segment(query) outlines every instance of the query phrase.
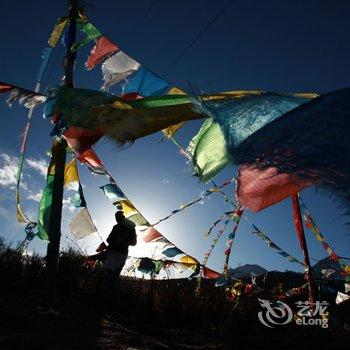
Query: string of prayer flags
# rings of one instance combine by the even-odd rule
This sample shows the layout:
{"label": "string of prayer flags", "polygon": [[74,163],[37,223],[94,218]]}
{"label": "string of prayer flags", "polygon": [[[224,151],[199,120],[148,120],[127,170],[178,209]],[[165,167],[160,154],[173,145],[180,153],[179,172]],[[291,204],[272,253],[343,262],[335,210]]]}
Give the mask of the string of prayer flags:
{"label": "string of prayer flags", "polygon": [[339,261],[340,257],[336,254],[335,254],[333,250],[330,246],[326,241],[323,235],[320,230],[315,223],[308,209],[300,196],[299,195],[300,208],[302,212],[305,225],[314,235],[317,241],[321,242],[323,247],[326,251],[332,261]]}
{"label": "string of prayer flags", "polygon": [[[89,150],[80,155],[80,160],[92,167],[104,168],[104,174],[108,176],[110,180],[110,184],[101,187],[105,195],[111,200],[114,205],[123,210],[124,216],[136,226],[147,227],[143,230],[139,230],[137,244],[145,244],[142,250],[144,252],[148,249],[150,252],[149,257],[153,258],[157,256],[163,259],[168,255],[171,254],[182,260],[181,264],[194,262],[198,263],[197,260],[184,253],[157,231],[142,215],[135,207],[119,187],[113,178],[104,167],[101,161],[92,149]],[[228,181],[227,184],[231,182],[232,181]]]}
{"label": "string of prayer flags", "polygon": [[226,214],[222,216],[215,221],[204,234],[204,237],[207,238],[208,238],[214,228],[228,216],[232,213],[231,212],[229,213],[224,213]]}
{"label": "string of prayer flags", "polygon": [[41,81],[46,70],[47,65],[51,57],[53,50],[56,46],[69,20],[68,17],[63,17],[58,19],[56,24],[48,40],[48,42],[49,46],[45,48],[42,52],[42,61],[39,69],[37,75],[37,82],[41,82]]}
{"label": "string of prayer flags", "polygon": [[232,214],[231,219],[232,219],[234,223],[234,227],[232,232],[230,233],[228,238],[226,242],[226,246],[227,248],[224,253],[225,256],[224,269],[223,268],[224,274],[228,270],[229,266],[229,259],[231,252],[233,243],[235,236],[243,211],[242,207],[237,207]]}
{"label": "string of prayer flags", "polygon": [[72,183],[76,183],[77,187],[76,194],[71,198],[70,203],[70,204],[76,208],[81,207],[86,207],[86,201],[83,192],[82,186],[80,182],[78,171],[75,158],[74,158],[67,164],[66,164],[64,176],[64,186],[67,186]]}
{"label": "string of prayer flags", "polygon": [[285,296],[288,297],[293,297],[299,295],[301,295],[305,290],[308,286],[309,284],[308,282],[302,285],[303,286],[297,287],[291,288],[291,289],[285,292]]}
{"label": "string of prayer flags", "polygon": [[[125,265],[122,271],[122,275],[127,276],[140,272],[153,278],[158,278],[162,271],[164,271],[169,279],[169,273],[172,268],[176,272],[173,276],[176,278],[182,278],[181,274],[192,271],[191,275],[187,278],[192,278],[197,276],[200,272],[201,268],[203,272],[203,277],[209,279],[215,279],[219,275],[216,271],[206,268],[201,267],[198,263],[194,264],[189,264],[175,261],[171,260],[159,260],[151,258],[145,257],[140,258],[128,257]],[[96,256],[92,256],[88,258],[93,261]]]}
{"label": "string of prayer flags", "polygon": [[[54,159],[55,161],[57,145],[55,143],[52,148],[52,154],[50,163],[48,167],[47,174],[47,178],[46,185],[43,192],[41,197],[39,206],[38,223],[38,237],[43,240],[49,240],[49,223],[51,212],[51,208],[53,200],[53,185],[56,174],[55,164]],[[78,187],[76,195],[71,199],[71,204],[75,207],[86,207],[86,203],[85,199],[83,195],[82,187],[79,180],[78,170],[77,169],[74,157],[65,167],[64,176],[64,185],[67,186],[73,182],[78,182]],[[82,218],[85,216],[82,214],[81,216],[77,216],[77,218]],[[85,217],[85,221],[87,220]]]}
{"label": "string of prayer flags", "polygon": [[98,232],[92,220],[88,210],[85,198],[83,194],[83,190],[82,186],[80,182],[78,171],[75,158],[74,158],[67,164],[66,164],[64,176],[64,186],[68,186],[73,183],[76,183],[78,186],[75,194],[70,200],[70,205],[76,208],[83,208],[72,217],[69,225],[70,231],[76,239],[81,239],[86,237],[93,233]]}
{"label": "string of prayer flags", "polygon": [[20,153],[17,172],[16,177],[16,213],[17,219],[19,223],[25,223],[29,224],[32,222],[24,213],[21,207],[20,200],[20,186],[21,178],[26,150],[31,127],[32,109],[28,114],[28,120],[23,134],[21,147],[20,149]]}
{"label": "string of prayer flags", "polygon": [[170,84],[162,78],[153,73],[146,68],[141,66],[138,62],[121,50],[113,43],[101,34],[90,22],[82,24],[82,30],[87,34],[87,38],[82,42],[75,46],[75,50],[89,42],[94,40],[96,43],[86,63],[87,68],[92,69],[98,64],[102,62],[103,85],[101,90],[108,90],[110,87],[123,81],[121,94],[126,95],[132,93],[137,93],[142,96],[161,95],[165,93],[169,90]]}
{"label": "string of prayer flags", "polygon": [[[205,267],[207,263],[210,256],[211,255],[214,248],[217,243],[226,229],[227,226],[230,221],[230,219],[224,222],[224,224],[219,230],[216,236],[213,240],[208,251],[206,252],[202,261],[202,263]],[[222,221],[221,219],[220,222]]]}
{"label": "string of prayer flags", "polygon": [[300,208],[305,226],[312,232],[318,242],[319,241],[322,245],[322,246],[329,256],[330,260],[338,263],[341,267],[343,271],[342,272],[346,280],[350,280],[350,267],[345,260],[339,257],[330,246],[324,237],[321,231],[313,219],[310,212],[303,201],[300,195],[299,197]]}
{"label": "string of prayer flags", "polygon": [[274,250],[280,255],[286,258],[291,262],[295,262],[304,267],[304,263],[301,262],[297,259],[285,251],[283,250],[278,246],[264,233],[254,224],[246,217],[245,216],[246,219],[252,227],[253,229],[253,234],[262,239],[268,246]]}
{"label": "string of prayer flags", "polygon": [[[92,69],[97,65],[102,63],[102,71],[104,83],[101,90],[108,90],[110,87],[123,81],[121,92],[125,97],[133,95],[146,97],[153,95],[161,95],[167,93],[168,95],[177,94],[185,94],[183,91],[175,87],[171,87],[171,84],[166,81],[138,63],[124,52],[116,45],[104,36],[99,36],[100,32],[96,29],[92,33],[88,33],[88,38],[92,38],[96,43],[85,65],[88,69]],[[168,137],[174,136],[175,132],[186,122],[179,122],[163,130],[164,134]],[[82,29],[86,31],[87,25],[85,24]],[[96,28],[90,23],[89,25],[93,28]]]}
{"label": "string of prayer flags", "polygon": [[160,219],[151,226],[155,226],[164,221],[168,219],[174,215],[195,204],[201,201],[206,197],[212,194],[213,193],[217,193],[222,188],[230,184],[235,180],[233,179],[230,180],[226,181],[221,185],[217,187],[213,187],[205,191],[204,192],[201,196],[194,200],[188,203],[181,205],[179,209],[176,209],[170,212],[170,214],[165,217]]}
{"label": "string of prayer flags", "polygon": [[[45,101],[46,97],[39,94],[41,81],[45,72],[54,47],[55,47],[68,21],[68,17],[63,17],[58,19],[53,31],[48,40],[49,47],[45,48],[42,53],[42,60],[37,75],[37,82],[35,88],[35,93],[33,93],[19,89],[7,84],[0,83],[0,92],[8,92],[12,90],[7,102],[10,106],[16,99],[30,109],[28,113],[27,122],[23,135],[21,144],[18,169],[17,173],[16,194],[16,213],[18,222],[23,223],[32,224],[32,222],[24,213],[21,207],[20,200],[20,184],[25,156],[31,127],[34,108],[39,104]],[[48,239],[45,229],[41,225],[40,234],[42,239]],[[47,188],[47,195],[51,191]],[[46,184],[50,187],[50,181]],[[48,198],[45,199],[49,201]]]}
{"label": "string of prayer flags", "polygon": [[122,200],[120,203],[123,211],[126,218],[135,224],[135,226],[150,226],[149,222],[144,218],[141,214],[127,198],[126,200]]}

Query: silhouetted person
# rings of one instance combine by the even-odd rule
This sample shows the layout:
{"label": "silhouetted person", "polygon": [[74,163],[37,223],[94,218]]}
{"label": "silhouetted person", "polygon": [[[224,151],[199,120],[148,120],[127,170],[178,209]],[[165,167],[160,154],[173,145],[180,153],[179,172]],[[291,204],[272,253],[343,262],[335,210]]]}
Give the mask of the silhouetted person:
{"label": "silhouetted person", "polygon": [[117,222],[107,239],[108,246],[107,249],[107,255],[104,264],[106,271],[105,291],[104,300],[107,307],[114,307],[118,306],[120,302],[119,287],[119,276],[127,258],[128,254],[128,249],[130,245],[135,246],[137,241],[136,238],[135,225],[131,221],[126,219],[122,211],[116,211],[115,218]]}

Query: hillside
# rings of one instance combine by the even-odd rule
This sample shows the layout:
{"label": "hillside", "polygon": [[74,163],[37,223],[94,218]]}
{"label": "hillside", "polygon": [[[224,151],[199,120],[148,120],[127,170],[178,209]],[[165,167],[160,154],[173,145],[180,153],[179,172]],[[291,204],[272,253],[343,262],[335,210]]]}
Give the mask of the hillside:
{"label": "hillside", "polygon": [[239,266],[236,268],[232,269],[232,276],[235,278],[239,278],[246,277],[250,276],[250,272],[251,273],[258,275],[263,274],[267,272],[267,270],[258,265],[252,264],[246,264],[244,265]]}

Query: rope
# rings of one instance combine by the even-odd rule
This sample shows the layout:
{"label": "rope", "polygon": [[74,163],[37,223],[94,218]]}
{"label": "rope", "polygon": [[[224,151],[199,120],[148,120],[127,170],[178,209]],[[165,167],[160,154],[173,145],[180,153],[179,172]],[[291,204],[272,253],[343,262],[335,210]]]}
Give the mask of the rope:
{"label": "rope", "polygon": [[164,72],[161,77],[164,77],[170,70],[174,68],[174,67],[187,53],[195,44],[202,36],[219,18],[231,5],[233,2],[233,0],[230,0],[207,24],[195,37],[180,53]]}

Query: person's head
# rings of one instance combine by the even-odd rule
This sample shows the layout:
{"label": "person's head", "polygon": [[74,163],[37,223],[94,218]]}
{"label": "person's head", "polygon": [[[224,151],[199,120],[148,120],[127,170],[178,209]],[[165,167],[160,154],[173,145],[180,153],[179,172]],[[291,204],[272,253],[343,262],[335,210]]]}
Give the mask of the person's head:
{"label": "person's head", "polygon": [[115,218],[118,223],[124,220],[125,218],[124,214],[122,210],[118,210],[115,214]]}

